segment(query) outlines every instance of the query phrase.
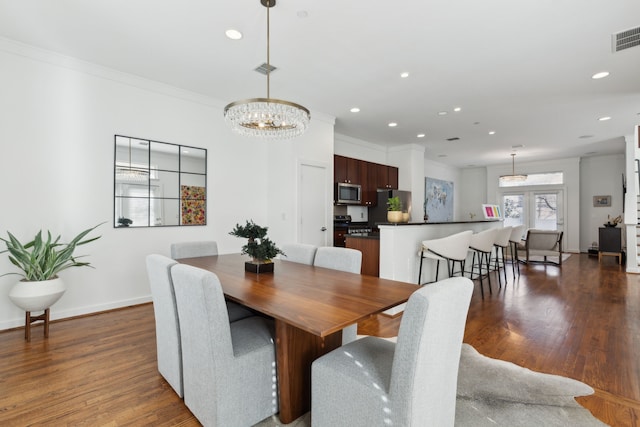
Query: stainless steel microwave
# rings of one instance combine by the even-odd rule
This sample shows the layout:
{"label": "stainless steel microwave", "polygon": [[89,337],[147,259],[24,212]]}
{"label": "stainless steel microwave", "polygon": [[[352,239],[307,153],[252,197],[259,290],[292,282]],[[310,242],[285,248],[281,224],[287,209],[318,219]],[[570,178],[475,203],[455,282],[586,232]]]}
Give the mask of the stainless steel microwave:
{"label": "stainless steel microwave", "polygon": [[357,184],[343,183],[336,183],[335,198],[336,204],[361,204],[361,185]]}

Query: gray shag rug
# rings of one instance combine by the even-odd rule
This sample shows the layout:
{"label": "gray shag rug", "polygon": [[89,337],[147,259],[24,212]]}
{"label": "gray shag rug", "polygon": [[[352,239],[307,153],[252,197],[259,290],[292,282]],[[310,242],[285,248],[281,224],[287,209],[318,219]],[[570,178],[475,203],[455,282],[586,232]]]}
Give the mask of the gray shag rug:
{"label": "gray shag rug", "polygon": [[[531,427],[606,426],[575,401],[574,397],[590,395],[595,392],[591,387],[581,382],[565,377],[535,372],[512,363],[483,356],[468,344],[463,344],[458,379],[458,392],[455,426],[483,427],[488,426]],[[310,414],[308,413],[289,424],[282,424],[275,415],[255,425],[258,427],[274,427],[278,426],[297,427],[311,427]]]}

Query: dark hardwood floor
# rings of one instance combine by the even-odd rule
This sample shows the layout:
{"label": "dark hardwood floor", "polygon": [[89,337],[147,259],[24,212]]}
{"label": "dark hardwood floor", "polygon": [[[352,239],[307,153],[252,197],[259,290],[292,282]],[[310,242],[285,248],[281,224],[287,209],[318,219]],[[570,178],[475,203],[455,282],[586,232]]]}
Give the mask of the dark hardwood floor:
{"label": "dark hardwood floor", "polygon": [[[521,266],[521,276],[514,281],[509,269],[507,285],[498,290],[496,275],[492,273],[493,293],[481,298],[477,282],[468,317],[465,340],[483,354],[516,363],[534,370],[571,377],[591,385],[597,393],[577,400],[603,421],[614,426],[640,426],[640,275],[627,275],[612,257],[604,257],[600,266],[597,259],[575,253],[562,266],[538,265]],[[146,426],[198,426],[198,422],[157,372],[153,310],[150,303],[105,313],[51,323],[49,339],[44,339],[41,326],[33,327],[31,343],[25,342],[22,328],[0,333],[0,420],[1,426]],[[362,323],[358,332],[384,336],[396,335],[400,319],[377,316]]]}

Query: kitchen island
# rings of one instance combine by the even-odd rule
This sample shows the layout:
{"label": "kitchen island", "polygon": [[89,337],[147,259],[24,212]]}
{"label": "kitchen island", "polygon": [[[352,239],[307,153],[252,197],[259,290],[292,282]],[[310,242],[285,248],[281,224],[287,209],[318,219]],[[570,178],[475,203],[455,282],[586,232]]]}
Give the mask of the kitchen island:
{"label": "kitchen island", "polygon": [[[490,220],[447,222],[435,223],[402,223],[398,224],[386,223],[377,224],[380,231],[380,277],[417,284],[420,261],[419,253],[422,241],[444,237],[467,230],[477,232],[492,228],[503,227],[502,221]],[[422,276],[426,282],[435,280],[435,261],[424,259]]]}

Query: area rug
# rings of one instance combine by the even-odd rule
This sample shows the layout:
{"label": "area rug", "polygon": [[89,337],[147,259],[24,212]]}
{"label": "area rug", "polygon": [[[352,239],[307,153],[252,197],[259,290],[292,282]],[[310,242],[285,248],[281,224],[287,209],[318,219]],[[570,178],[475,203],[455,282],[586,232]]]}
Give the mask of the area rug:
{"label": "area rug", "polygon": [[[469,427],[499,426],[520,427],[565,427],[570,426],[591,427],[606,426],[575,401],[574,397],[589,395],[594,392],[592,388],[581,382],[560,376],[535,372],[512,363],[483,356],[470,345],[463,344],[459,371],[455,426]],[[282,424],[276,415],[255,425],[259,427],[311,427],[310,414],[308,413],[289,424]]]}

